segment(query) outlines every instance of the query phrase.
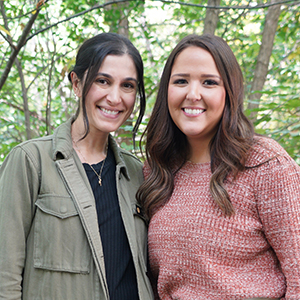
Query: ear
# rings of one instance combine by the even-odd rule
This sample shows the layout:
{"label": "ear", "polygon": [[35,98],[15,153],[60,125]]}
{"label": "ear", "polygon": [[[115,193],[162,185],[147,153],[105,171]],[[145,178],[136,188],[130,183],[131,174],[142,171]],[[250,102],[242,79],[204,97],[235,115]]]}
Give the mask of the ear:
{"label": "ear", "polygon": [[82,89],[81,82],[78,77],[76,73],[73,70],[71,73],[71,77],[72,85],[75,95],[80,98],[82,95]]}

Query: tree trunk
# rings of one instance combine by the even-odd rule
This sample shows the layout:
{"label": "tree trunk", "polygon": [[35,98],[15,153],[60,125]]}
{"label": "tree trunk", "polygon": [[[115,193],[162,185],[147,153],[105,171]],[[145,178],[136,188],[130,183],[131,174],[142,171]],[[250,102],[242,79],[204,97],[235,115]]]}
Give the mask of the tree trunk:
{"label": "tree trunk", "polygon": [[[9,58],[8,62],[0,79],[0,92],[7,78],[13,64],[19,52],[24,45],[25,45],[27,36],[28,36],[33,25],[38,15],[43,4],[47,2],[48,1],[42,2],[41,1],[36,5],[36,10],[32,13],[30,18],[23,31],[18,41],[17,45],[12,47],[12,52]],[[1,7],[1,9],[4,9],[4,1],[0,1]]]}
{"label": "tree trunk", "polygon": [[23,71],[21,64],[18,58],[16,58],[15,61],[15,63],[17,67],[21,83],[22,91],[23,104],[25,119],[26,137],[27,141],[28,140],[32,138],[31,129],[30,118],[30,114],[28,102],[27,87],[26,89]]}
{"label": "tree trunk", "polygon": [[[219,9],[211,8],[207,8],[206,10],[206,14],[204,23],[204,27],[203,34],[209,33],[210,34],[214,34],[215,30],[216,30],[219,19]],[[220,0],[208,0],[207,6],[219,6],[220,4]]]}
{"label": "tree trunk", "polygon": [[124,3],[123,5],[119,4],[121,12],[121,17],[119,21],[118,27],[118,31],[117,31],[119,34],[124,36],[128,38],[129,36],[129,25],[128,16],[124,14],[124,10],[127,6],[128,8],[128,3]]}
{"label": "tree trunk", "polygon": [[[128,17],[129,3],[117,3],[119,4],[114,4],[114,6],[110,5],[106,8],[115,15],[120,15],[119,19],[111,19],[111,21],[109,25],[110,26],[110,30],[111,32],[115,32],[128,38],[129,36],[129,24]],[[130,130],[126,130],[124,127],[116,130],[115,135],[117,136],[117,140],[119,144],[124,143],[129,146],[132,145],[132,135]],[[124,124],[124,126],[126,126],[133,127],[133,123],[131,118],[127,120],[126,120]],[[112,1],[110,0],[106,0],[106,3]]]}
{"label": "tree trunk", "polygon": [[[249,97],[248,109],[254,109],[259,107],[260,97],[261,99],[261,93],[255,91],[262,91],[268,72],[269,63],[272,52],[274,42],[275,34],[277,29],[279,18],[281,11],[281,4],[278,5],[270,6],[267,12],[265,22],[260,50],[257,58],[257,62],[251,87],[251,93]],[[252,122],[256,121],[257,117],[257,112],[252,111],[250,115]],[[270,0],[270,3],[276,3],[277,0]]]}
{"label": "tree trunk", "polygon": [[[25,85],[25,81],[22,67],[21,63],[18,59],[17,56],[15,59],[15,63],[17,68],[21,83],[22,92],[23,104],[23,109],[25,117],[26,138],[27,140],[31,139],[30,118],[30,113],[28,105],[28,99],[27,90]],[[1,9],[1,13],[4,21],[4,26],[7,31],[9,31],[8,23],[6,14],[3,2],[1,2],[0,5]],[[14,50],[13,41],[10,35],[7,35],[7,40],[11,46],[12,49],[12,53]]]}
{"label": "tree trunk", "polygon": [[[126,3],[117,3],[113,5],[107,5],[106,10],[111,12],[115,15],[120,15],[119,19],[117,19],[111,20],[110,25],[109,23],[110,28],[110,32],[115,32],[126,37],[130,36],[129,35],[129,28],[128,15],[129,3],[124,2]],[[105,3],[111,2],[111,0],[106,0]],[[125,12],[127,9],[127,15]],[[113,12],[117,12],[117,14],[115,13]]]}

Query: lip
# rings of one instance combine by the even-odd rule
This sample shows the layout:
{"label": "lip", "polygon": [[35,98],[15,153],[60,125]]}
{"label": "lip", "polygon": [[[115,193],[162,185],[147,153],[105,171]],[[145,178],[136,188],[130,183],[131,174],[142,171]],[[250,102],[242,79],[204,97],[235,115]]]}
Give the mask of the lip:
{"label": "lip", "polygon": [[101,114],[105,116],[106,117],[114,119],[118,117],[122,112],[123,111],[119,110],[103,107],[101,106],[97,106],[98,109],[100,110]]}
{"label": "lip", "polygon": [[189,117],[196,117],[203,114],[206,110],[206,109],[198,107],[183,107],[182,110],[185,115]]}

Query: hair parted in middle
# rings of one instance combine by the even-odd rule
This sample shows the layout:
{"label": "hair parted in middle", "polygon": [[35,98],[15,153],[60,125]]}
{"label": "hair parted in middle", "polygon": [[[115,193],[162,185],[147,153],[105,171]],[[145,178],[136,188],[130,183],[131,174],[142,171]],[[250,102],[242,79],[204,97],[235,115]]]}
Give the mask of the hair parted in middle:
{"label": "hair parted in middle", "polygon": [[155,212],[168,201],[173,191],[174,185],[174,176],[189,158],[190,152],[189,146],[186,136],[180,131],[171,118],[168,108],[168,89],[172,68],[176,59],[181,52],[188,47],[194,46],[199,47],[209,52],[212,56],[223,81],[226,92],[225,107],[215,135],[210,143],[211,164],[212,176],[210,182],[210,190],[213,197],[225,215],[230,216],[234,214],[234,210],[223,182],[229,174],[236,176],[238,171],[244,170],[248,151],[253,143],[254,131],[252,124],[243,113],[244,90],[243,75],[235,56],[226,42],[221,38],[210,34],[198,35],[188,35],[180,41],[170,54],[163,71],[155,104],[147,127],[144,134],[146,138],[146,156],[150,169],[150,173],[140,188],[137,194],[138,201],[143,205],[146,216],[150,219]]}

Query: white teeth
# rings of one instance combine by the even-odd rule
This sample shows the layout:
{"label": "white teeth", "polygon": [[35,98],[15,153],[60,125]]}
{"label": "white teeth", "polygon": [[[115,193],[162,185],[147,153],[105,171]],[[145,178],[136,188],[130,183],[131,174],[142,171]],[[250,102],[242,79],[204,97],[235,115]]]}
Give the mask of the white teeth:
{"label": "white teeth", "polygon": [[102,111],[108,114],[115,115],[119,113],[119,111],[115,111],[104,109],[106,108],[101,108]]}
{"label": "white teeth", "polygon": [[202,109],[189,109],[185,108],[184,110],[187,114],[196,115],[204,112],[206,110]]}

